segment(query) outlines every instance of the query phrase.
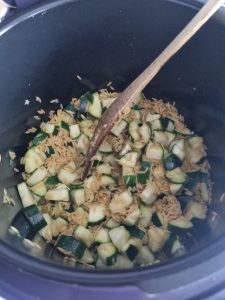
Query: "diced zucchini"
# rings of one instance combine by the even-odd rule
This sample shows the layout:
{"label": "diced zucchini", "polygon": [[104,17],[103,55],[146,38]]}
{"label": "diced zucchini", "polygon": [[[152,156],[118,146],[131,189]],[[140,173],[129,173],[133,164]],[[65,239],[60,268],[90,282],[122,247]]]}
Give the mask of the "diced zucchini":
{"label": "diced zucchini", "polygon": [[155,131],[156,130],[162,130],[163,128],[162,124],[160,119],[156,119],[152,121],[151,122],[151,129]]}
{"label": "diced zucchini", "polygon": [[89,103],[93,103],[94,99],[93,94],[89,92],[86,92],[85,94],[81,96],[79,100],[80,104],[80,105],[79,109],[80,113],[85,113],[87,112]]}
{"label": "diced zucchini", "polygon": [[99,224],[105,220],[105,207],[101,205],[96,205],[98,204],[94,205],[89,208],[88,223],[90,226],[94,226]]}
{"label": "diced zucchini", "polygon": [[25,216],[25,217],[28,221],[32,227],[34,232],[36,232],[40,230],[48,224],[46,222],[42,215],[38,209],[36,205],[33,204],[33,205],[28,206],[24,208],[23,207],[23,212]]}
{"label": "diced zucchini", "polygon": [[138,265],[147,265],[153,263],[155,259],[154,255],[147,246],[142,246],[139,250],[138,254],[136,258],[136,261]]}
{"label": "diced zucchini", "polygon": [[172,170],[176,168],[181,166],[182,164],[181,160],[175,155],[173,154],[171,154],[165,158],[163,162],[163,163],[165,170]]}
{"label": "diced zucchini", "polygon": [[207,183],[209,177],[208,173],[199,171],[193,171],[195,172],[191,172],[187,173],[188,178],[185,184],[185,188],[189,189],[189,190],[193,191],[197,185],[198,184],[204,182],[202,183]]}
{"label": "diced zucchini", "polygon": [[94,263],[94,259],[93,254],[89,249],[86,249],[81,259],[81,261],[87,264],[91,264]]}
{"label": "diced zucchini", "polygon": [[103,160],[105,163],[109,163],[112,167],[118,166],[118,163],[115,156],[113,155],[106,155],[103,159]]}
{"label": "diced zucchini", "polygon": [[47,194],[47,189],[45,183],[42,181],[41,181],[30,188],[32,192],[36,195],[41,197],[45,196],[46,192]]}
{"label": "diced zucchini", "polygon": [[113,213],[117,213],[123,210],[123,209],[128,207],[132,204],[133,200],[131,193],[127,190],[120,194],[115,196],[114,197],[111,201],[109,205],[109,210]]}
{"label": "diced zucchini", "polygon": [[173,195],[175,195],[179,192],[180,192],[183,186],[183,184],[177,183],[179,184],[174,183],[170,183],[169,185],[170,191]]}
{"label": "diced zucchini", "polygon": [[46,201],[47,200],[54,201],[69,201],[69,191],[67,187],[63,184],[59,184],[56,188],[47,191],[47,192],[45,196]]}
{"label": "diced zucchini", "polygon": [[139,238],[137,239],[142,239],[144,237],[145,233],[144,231],[139,228],[137,227],[139,226],[134,225],[132,226],[125,226],[128,231],[132,237]]}
{"label": "diced zucchini", "polygon": [[122,157],[129,152],[133,150],[132,149],[129,143],[126,143],[122,148],[119,154],[120,159]]}
{"label": "diced zucchini", "polygon": [[122,247],[121,251],[132,261],[135,259],[139,251],[139,248],[140,250],[142,244],[140,240],[132,238],[130,239],[129,239],[127,243]]}
{"label": "diced zucchini", "polygon": [[175,128],[174,123],[172,120],[169,120],[168,124],[166,128],[167,131],[173,132]]}
{"label": "diced zucchini", "polygon": [[116,136],[117,136],[117,137],[121,135],[121,133],[125,130],[127,126],[127,122],[125,120],[121,120],[121,121],[117,123],[112,127],[111,132],[112,133]]}
{"label": "diced zucchini", "polygon": [[110,242],[109,231],[107,228],[100,228],[96,235],[94,240],[95,244],[99,244],[108,243]]}
{"label": "diced zucchini", "polygon": [[88,247],[90,247],[93,242],[93,238],[91,233],[90,230],[81,225],[79,225],[75,228],[74,232],[75,238],[81,241]]}
{"label": "diced zucchini", "polygon": [[139,130],[139,123],[136,121],[132,121],[131,123],[130,121],[129,128],[129,134],[131,137],[133,141],[135,141],[140,140],[141,136]]}
{"label": "diced zucchini", "polygon": [[137,222],[141,215],[141,212],[139,208],[138,208],[134,210],[124,218],[123,223],[126,225],[132,226],[133,225]]}
{"label": "diced zucchini", "polygon": [[207,208],[207,206],[203,204],[197,202],[191,201],[190,201],[185,208],[184,213],[184,215],[187,220],[191,220],[195,218],[203,220],[206,218]]}
{"label": "diced zucchini", "polygon": [[78,206],[82,205],[84,203],[85,197],[84,189],[82,188],[77,188],[79,189],[74,189],[70,191],[70,196],[72,201]]}
{"label": "diced zucchini", "polygon": [[129,233],[124,226],[120,226],[115,228],[114,228],[109,231],[109,235],[113,243],[119,251],[120,251],[125,244],[126,244],[129,239],[130,235]]}
{"label": "diced zucchini", "polygon": [[80,128],[78,124],[73,124],[75,125],[70,125],[69,127],[70,137],[73,139],[75,139],[79,137],[81,133],[80,130]]}
{"label": "diced zucchini", "polygon": [[154,133],[154,142],[157,143],[162,144],[160,145],[166,146],[168,145],[168,141],[167,136],[165,131],[157,130],[155,130]]}
{"label": "diced zucchini", "polygon": [[142,184],[147,184],[145,183],[149,180],[150,176],[150,173],[151,163],[147,161],[143,161],[141,164],[140,170],[138,174],[137,175],[137,181]]}
{"label": "diced zucchini", "polygon": [[140,195],[141,200],[147,205],[150,205],[151,204],[156,200],[157,196],[156,191],[156,187],[155,183],[151,181],[150,183],[149,181],[145,188]]}
{"label": "diced zucchini", "polygon": [[71,103],[67,104],[67,106],[65,107],[65,111],[70,114],[74,116],[76,112],[77,109],[75,107],[72,103]]}
{"label": "diced zucchini", "polygon": [[157,227],[150,227],[150,228],[148,231],[148,247],[149,247],[151,251],[156,252],[160,251],[169,237],[170,233],[168,230]]}
{"label": "diced zucchini", "polygon": [[138,159],[138,153],[136,152],[130,152],[126,154],[118,161],[120,165],[131,167],[131,168],[135,167],[136,164]]}
{"label": "diced zucchini", "polygon": [[46,157],[47,158],[51,157],[51,155],[55,153],[54,149],[53,149],[50,145],[45,153]]}
{"label": "diced zucchini", "polygon": [[152,222],[156,227],[160,227],[164,225],[165,223],[165,221],[162,214],[159,212],[155,212],[154,214],[153,212],[152,218]]}
{"label": "diced zucchini", "polygon": [[108,163],[104,163],[102,164],[98,166],[97,165],[96,171],[100,174],[105,174],[110,175],[112,172],[112,166]]}
{"label": "diced zucchini", "polygon": [[47,240],[46,236],[46,232],[47,232],[49,228],[48,229],[48,225],[50,225],[53,220],[52,219],[49,214],[45,213],[42,214],[45,221],[46,221],[47,225],[40,230],[39,229],[39,234],[45,239]]}
{"label": "diced zucchini", "polygon": [[63,218],[59,217],[57,219],[53,220],[49,220],[49,224],[48,221],[48,218],[46,221],[48,224],[46,227],[45,227],[40,231],[39,232],[43,237],[45,239],[50,242],[52,241],[52,239],[56,237],[61,233],[67,229],[67,226],[68,224]]}
{"label": "diced zucchini", "polygon": [[166,171],[166,173],[165,174],[169,181],[173,183],[183,184],[187,179],[187,175],[178,167],[170,171]]}
{"label": "diced zucchini", "polygon": [[177,195],[176,197],[179,202],[181,206],[182,212],[184,209],[191,200],[192,200],[193,196],[192,195],[188,195],[183,193],[181,195]]}
{"label": "diced zucchini", "polygon": [[55,127],[55,125],[48,123],[44,123],[42,127],[41,126],[42,131],[43,131],[48,134],[50,135],[53,134]]}
{"label": "diced zucchini", "polygon": [[34,236],[36,232],[28,221],[23,212],[23,210],[20,210],[15,216],[12,221],[10,225],[10,227],[16,228],[17,229],[19,233],[22,238],[31,239],[29,240],[33,239]]}
{"label": "diced zucchini", "polygon": [[133,187],[136,186],[137,182],[137,178],[136,174],[133,174],[129,175],[123,175],[123,180],[125,184],[129,187]]}
{"label": "diced zucchini", "polygon": [[102,99],[102,106],[103,108],[107,108],[118,98],[116,97],[109,97],[111,98]]}
{"label": "diced zucchini", "polygon": [[81,151],[82,153],[86,154],[88,150],[89,146],[89,139],[83,134],[81,134],[77,140],[78,142],[77,141],[77,146]]}
{"label": "diced zucchini", "polygon": [[141,137],[146,144],[149,142],[151,135],[151,130],[149,126],[145,123],[144,122],[140,128],[139,126],[139,132],[141,136]]}
{"label": "diced zucchini", "polygon": [[185,156],[184,143],[184,139],[178,139],[180,140],[176,140],[171,143],[170,148],[173,154],[177,156],[181,161],[183,161]]}
{"label": "diced zucchini", "polygon": [[79,178],[79,176],[75,173],[70,172],[64,169],[61,169],[59,172],[58,177],[59,181],[68,186],[69,185],[75,181],[75,180]]}
{"label": "diced zucchini", "polygon": [[190,159],[192,163],[198,163],[202,158],[206,156],[206,154],[203,143],[203,139],[202,138],[197,136],[194,136],[187,139],[187,143],[186,152],[188,153],[189,159]]}
{"label": "diced zucchini", "polygon": [[44,160],[40,153],[36,151],[35,147],[31,148],[26,152],[26,153],[24,157],[25,172],[29,174],[30,174],[36,170],[36,169],[40,167],[44,164]]}
{"label": "diced zucchini", "polygon": [[160,143],[154,143],[150,142],[147,147],[146,152],[146,157],[151,161],[162,160],[164,155],[164,150]]}
{"label": "diced zucchini", "polygon": [[112,147],[108,142],[104,141],[102,145],[100,146],[99,151],[101,153],[111,154],[112,152]]}
{"label": "diced zucchini", "polygon": [[115,221],[113,220],[115,219],[110,218],[112,219],[108,219],[110,220],[106,223],[107,228],[111,229],[114,228],[121,226],[119,225],[121,224]]}
{"label": "diced zucchini", "polygon": [[68,131],[69,131],[69,124],[62,120],[60,123],[60,127]]}
{"label": "diced zucchini", "polygon": [[146,116],[146,122],[151,122],[155,120],[159,120],[161,116],[159,115],[161,114],[151,114],[149,111],[148,114]]}
{"label": "diced zucchini", "polygon": [[57,176],[50,176],[52,177],[48,177],[46,181],[45,182],[45,183],[47,187],[47,188],[51,188],[56,186],[59,182],[59,181]]}
{"label": "diced zucchini", "polygon": [[108,175],[102,175],[100,178],[100,186],[116,185],[116,181],[115,180],[112,176]]}
{"label": "diced zucchini", "polygon": [[146,146],[146,142],[145,141],[141,139],[142,140],[135,141],[132,145],[133,150],[137,151],[141,150]]}
{"label": "diced zucchini", "polygon": [[103,262],[107,265],[111,265],[115,263],[116,259],[116,250],[115,246],[111,243],[103,243],[105,244],[101,244],[97,249],[97,251],[98,255]]}
{"label": "diced zucchini", "polygon": [[23,206],[24,207],[31,206],[29,205],[36,204],[36,202],[32,196],[31,192],[28,187],[26,183],[24,182],[23,182],[19,184],[18,183],[17,187]]}
{"label": "diced zucchini", "polygon": [[102,114],[102,110],[101,101],[98,93],[97,92],[93,94],[93,102],[88,104],[88,109],[87,109],[89,114],[95,118],[100,119]]}
{"label": "diced zucchini", "polygon": [[34,171],[35,172],[31,174],[27,180],[27,184],[31,186],[32,186],[44,180],[48,173],[46,169],[47,168],[41,167],[37,169]]}
{"label": "diced zucchini", "polygon": [[89,137],[89,140],[92,136],[94,131],[94,122],[92,120],[86,119],[84,120],[83,120],[79,123],[80,129],[80,130],[85,136]]}
{"label": "diced zucchini", "polygon": [[86,249],[86,245],[82,242],[77,240],[72,236],[61,235],[57,241],[55,246],[61,251],[64,253],[69,254],[71,254],[80,259],[82,258]]}
{"label": "diced zucchini", "polygon": [[168,227],[169,230],[175,234],[179,234],[186,231],[190,230],[193,226],[192,222],[191,222],[186,218],[183,216],[181,216],[176,219],[169,222]]}
{"label": "diced zucchini", "polygon": [[[130,112],[129,115],[129,119],[135,121],[140,121],[141,117],[141,114],[140,109],[136,109],[136,107],[133,107]],[[137,108],[139,108],[138,106]]]}
{"label": "diced zucchini", "polygon": [[48,134],[42,131],[38,133],[34,138],[32,142],[32,145],[35,146],[39,145],[40,143],[48,137]]}
{"label": "diced zucchini", "polygon": [[152,212],[151,208],[144,205],[141,205],[140,209],[141,211],[141,216],[138,222],[139,227],[140,226],[143,226],[145,228],[149,226],[152,216]]}

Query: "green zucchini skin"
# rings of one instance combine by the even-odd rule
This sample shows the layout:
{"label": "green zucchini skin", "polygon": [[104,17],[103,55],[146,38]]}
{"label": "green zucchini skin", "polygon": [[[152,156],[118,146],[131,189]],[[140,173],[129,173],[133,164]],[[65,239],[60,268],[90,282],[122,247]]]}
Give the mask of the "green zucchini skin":
{"label": "green zucchini skin", "polygon": [[81,259],[87,247],[86,246],[83,242],[77,240],[72,236],[61,235],[57,241],[55,246],[63,249],[70,252],[78,258]]}

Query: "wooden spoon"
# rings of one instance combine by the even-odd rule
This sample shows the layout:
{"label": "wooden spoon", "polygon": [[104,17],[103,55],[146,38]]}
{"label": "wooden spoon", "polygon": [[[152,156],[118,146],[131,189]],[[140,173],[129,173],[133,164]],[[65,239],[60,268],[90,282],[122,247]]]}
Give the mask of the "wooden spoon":
{"label": "wooden spoon", "polygon": [[98,150],[101,144],[115,123],[119,121],[124,113],[128,111],[130,107],[132,102],[137,96],[146,86],[154,77],[171,57],[194,35],[215,12],[221,7],[225,0],[208,0],[205,4],[194,17],[175,38],[161,53],[120,95],[110,106],[104,113],[101,119],[95,129],[94,135],[93,135],[87,155],[87,157],[82,178],[83,180],[87,175],[91,164],[91,160]]}

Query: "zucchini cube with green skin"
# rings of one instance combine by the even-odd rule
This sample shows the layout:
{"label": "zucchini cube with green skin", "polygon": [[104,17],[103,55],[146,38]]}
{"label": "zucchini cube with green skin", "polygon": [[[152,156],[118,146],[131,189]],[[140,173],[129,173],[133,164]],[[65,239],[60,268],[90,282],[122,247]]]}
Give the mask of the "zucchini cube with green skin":
{"label": "zucchini cube with green skin", "polygon": [[188,220],[188,219],[183,216],[181,216],[176,219],[169,222],[168,226],[168,230],[175,234],[181,234],[190,230],[193,226],[192,222]]}
{"label": "zucchini cube with green skin", "polygon": [[29,178],[27,180],[27,184],[31,186],[32,186],[44,180],[45,178],[48,174],[48,173],[45,167],[41,167],[37,169],[29,176]]}
{"label": "zucchini cube with green skin", "polygon": [[90,247],[93,242],[92,234],[91,234],[90,230],[81,225],[79,225],[75,228],[74,232],[75,238],[81,241],[88,247]]}
{"label": "zucchini cube with green skin", "polygon": [[123,219],[123,223],[126,225],[131,226],[135,224],[137,222],[141,215],[141,212],[139,208],[138,208],[134,210],[130,213]]}
{"label": "zucchini cube with green skin", "polygon": [[209,174],[205,172],[197,171],[193,171],[195,172],[188,172],[187,175],[187,180],[185,184],[185,188],[189,189],[189,190],[193,191],[197,185],[198,184],[202,182],[207,183],[209,178]]}
{"label": "zucchini cube with green skin", "polygon": [[81,133],[80,130],[79,124],[73,124],[75,125],[70,125],[69,127],[70,137],[73,139],[75,139],[79,137]]}
{"label": "zucchini cube with green skin", "polygon": [[184,143],[184,139],[178,139],[180,140],[176,140],[171,143],[170,148],[170,149],[175,156],[176,154],[176,158],[177,157],[182,161],[184,160],[185,154]]}
{"label": "zucchini cube with green skin", "polygon": [[152,181],[148,183],[145,188],[140,195],[141,200],[147,205],[149,205],[153,203],[156,199],[157,198],[156,189],[156,184]]}
{"label": "zucchini cube with green skin", "polygon": [[97,251],[98,255],[103,262],[107,265],[113,265],[115,263],[116,259],[116,250],[115,246],[111,243],[105,243],[98,246]]}
{"label": "zucchini cube with green skin", "polygon": [[75,180],[79,178],[77,174],[74,172],[70,172],[64,169],[61,169],[59,172],[58,177],[59,181],[68,186],[69,185],[75,181]]}
{"label": "zucchini cube with green skin", "polygon": [[32,143],[33,146],[37,146],[38,145],[44,140],[48,137],[48,134],[42,131],[38,133],[33,140]]}
{"label": "zucchini cube with green skin", "polygon": [[82,188],[78,188],[76,189],[70,190],[70,195],[72,202],[76,204],[78,206],[82,205],[84,202],[85,198],[84,189]]}
{"label": "zucchini cube with green skin", "polygon": [[140,247],[141,249],[142,242],[140,240],[131,238],[132,239],[129,239],[127,243],[123,246],[121,250],[122,250],[123,253],[127,255],[126,256],[132,261],[135,259],[138,254]]}
{"label": "zucchini cube with green skin", "polygon": [[36,195],[41,197],[45,196],[46,192],[47,194],[47,189],[45,183],[42,181],[34,185],[30,188],[32,192]]}
{"label": "zucchini cube with green skin", "polygon": [[98,232],[96,234],[94,241],[95,244],[99,244],[108,243],[110,242],[109,231],[107,228],[100,228]]}
{"label": "zucchini cube with green skin", "polygon": [[69,124],[64,121],[61,121],[60,124],[61,128],[65,129],[65,130],[69,131],[69,126],[70,128]]}
{"label": "zucchini cube with green skin", "polygon": [[112,242],[116,247],[119,251],[120,251],[125,244],[126,244],[129,239],[130,235],[126,228],[124,226],[120,226],[115,228],[114,228],[109,231],[109,235],[112,241]]}
{"label": "zucchini cube with green skin", "polygon": [[176,156],[176,155],[172,154],[170,155],[164,159],[163,164],[163,165],[166,171],[167,170],[172,170],[176,168],[181,166],[182,164],[181,160]]}
{"label": "zucchini cube with green skin", "polygon": [[137,181],[142,184],[147,184],[145,183],[149,180],[150,174],[151,163],[147,161],[143,161],[141,164],[140,170],[138,174],[137,175]]}
{"label": "zucchini cube with green skin", "polygon": [[121,224],[115,221],[115,220],[111,218],[111,220],[110,218],[106,224],[107,228],[111,229],[114,228],[121,226],[119,225]]}
{"label": "zucchini cube with green skin", "polygon": [[36,232],[33,227],[25,216],[23,212],[23,210],[20,210],[13,219],[10,225],[11,226],[17,229],[19,233],[22,238],[31,239],[29,240],[33,239],[34,236]]}
{"label": "zucchini cube with green skin", "polygon": [[104,143],[100,146],[99,151],[100,153],[107,154],[111,154],[113,152],[112,147],[109,143],[105,141],[106,142],[102,142]]}
{"label": "zucchini cube with green skin", "polygon": [[178,167],[170,171],[166,171],[165,175],[170,182],[173,183],[178,184],[182,184],[187,181],[187,177],[186,173],[185,173]]}
{"label": "zucchini cube with green skin", "polygon": [[169,237],[170,236],[170,232],[168,230],[161,228],[152,226],[152,227],[149,228],[148,233],[148,247],[149,247],[151,251],[156,252],[160,251],[163,247],[165,243]]}
{"label": "zucchini cube with green skin", "polygon": [[116,181],[115,180],[112,176],[105,174],[101,176],[100,179],[100,186],[103,186],[116,185]]}
{"label": "zucchini cube with green skin", "polygon": [[150,207],[143,205],[142,204],[140,208],[141,212],[141,216],[138,222],[138,226],[139,224],[140,226],[145,228],[149,226],[152,216],[152,211]]}
{"label": "zucchini cube with green skin", "polygon": [[24,157],[25,172],[29,174],[30,174],[36,170],[36,169],[40,167],[44,164],[44,160],[40,153],[36,150],[36,147],[31,147],[26,153]]}
{"label": "zucchini cube with green skin", "polygon": [[81,259],[82,258],[87,247],[86,246],[83,242],[76,240],[73,236],[61,235],[57,241],[55,246],[60,249],[61,249],[67,253],[69,254],[70,253],[72,254],[79,259]]}
{"label": "zucchini cube with green skin", "polygon": [[132,226],[126,226],[126,228],[131,236],[136,238],[138,239],[142,239],[144,237],[145,233],[144,231],[139,228],[137,227],[139,226],[134,225]]}
{"label": "zucchini cube with green skin", "polygon": [[57,185],[59,182],[58,177],[56,176],[51,176],[50,178],[49,176],[45,182],[46,185],[48,189],[53,187]]}
{"label": "zucchini cube with green skin", "polygon": [[54,189],[48,190],[45,196],[46,201],[47,200],[54,201],[69,201],[69,191],[66,185],[62,184],[58,184]]}
{"label": "zucchini cube with green skin", "polygon": [[100,119],[102,114],[102,107],[100,98],[98,92],[97,92],[93,94],[92,93],[93,98],[92,103],[90,100],[88,104],[87,110],[90,115],[95,118]]}
{"label": "zucchini cube with green skin", "polygon": [[145,265],[150,264],[154,262],[155,258],[154,254],[152,253],[148,247],[149,246],[142,246],[139,250],[138,254],[136,258],[136,261],[138,265]]}
{"label": "zucchini cube with green skin", "polygon": [[124,209],[125,208],[129,207],[133,202],[133,199],[131,193],[127,190],[118,195],[115,195],[113,199],[111,201],[109,205],[109,210],[113,213],[117,213]]}
{"label": "zucchini cube with green skin", "polygon": [[35,232],[39,231],[40,230],[48,224],[46,222],[42,215],[38,209],[36,205],[31,205],[24,208],[23,207],[23,212],[25,217],[28,221],[32,227]]}
{"label": "zucchini cube with green skin", "polygon": [[112,133],[116,136],[117,136],[117,137],[121,135],[121,134],[125,129],[127,126],[127,122],[125,120],[121,120],[120,122],[116,124],[112,127],[111,132]]}
{"label": "zucchini cube with green skin", "polygon": [[99,224],[105,220],[105,207],[101,205],[96,205],[98,204],[94,205],[93,205],[89,208],[88,223],[90,226],[94,226]]}
{"label": "zucchini cube with green skin", "polygon": [[207,209],[207,205],[193,201],[190,201],[185,208],[184,213],[184,217],[189,221],[196,218],[202,220],[204,220],[206,217]]}
{"label": "zucchini cube with green skin", "polygon": [[18,191],[24,208],[25,207],[26,207],[36,203],[35,199],[34,199],[30,190],[25,182],[22,182],[17,185],[17,187]]}
{"label": "zucchini cube with green skin", "polygon": [[118,161],[120,165],[130,167],[130,168],[134,168],[136,165],[138,158],[138,153],[136,152],[129,152],[126,154]]}
{"label": "zucchini cube with green skin", "polygon": [[148,142],[150,143],[147,145],[146,152],[146,156],[148,160],[153,161],[153,162],[159,160],[160,162],[163,158],[164,154],[164,150],[161,144],[157,143]]}

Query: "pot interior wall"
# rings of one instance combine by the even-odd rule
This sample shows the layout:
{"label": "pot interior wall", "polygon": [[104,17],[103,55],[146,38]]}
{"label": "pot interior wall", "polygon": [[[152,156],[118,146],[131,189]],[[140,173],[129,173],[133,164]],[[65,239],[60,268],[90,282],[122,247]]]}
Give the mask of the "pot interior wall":
{"label": "pot interior wall", "polygon": [[[79,96],[87,90],[93,91],[105,87],[110,80],[115,88],[120,91],[146,67],[191,18],[196,11],[192,8],[168,1],[154,0],[129,0],[125,1],[117,0],[112,1],[92,0],[91,1],[73,2],[55,8],[27,19],[2,35],[0,39],[0,142],[0,151],[2,158],[0,177],[0,191],[5,187],[17,198],[15,184],[21,180],[20,175],[14,175],[7,155],[8,149],[16,150],[19,158],[25,152],[24,145],[32,136],[23,134],[28,127],[37,126],[38,122],[33,119],[36,110],[42,107],[47,111],[58,108],[58,105],[49,104],[49,100],[59,98],[62,104],[66,103],[74,96]],[[225,27],[211,20],[166,66],[145,90],[145,96],[165,99],[176,103],[179,110],[184,116],[189,127],[204,137],[208,150],[212,171],[214,185],[213,190],[213,199],[207,223],[201,228],[197,243],[191,246],[192,250],[205,244],[224,233],[225,205],[218,200],[224,191],[225,169],[225,158],[224,154],[225,142],[225,70],[224,66],[225,62]],[[1,205],[0,216],[1,220],[0,237],[22,251],[26,251],[17,238],[10,236],[7,232],[8,225],[21,206],[18,199],[15,208]],[[41,250],[33,249],[31,253],[45,259],[58,259],[49,246],[45,247],[43,242]],[[212,223],[212,210],[219,214]],[[42,98],[42,104],[35,101],[35,96]],[[25,98],[30,100],[30,105],[24,105]],[[76,77],[77,73],[83,78],[80,82]]]}

